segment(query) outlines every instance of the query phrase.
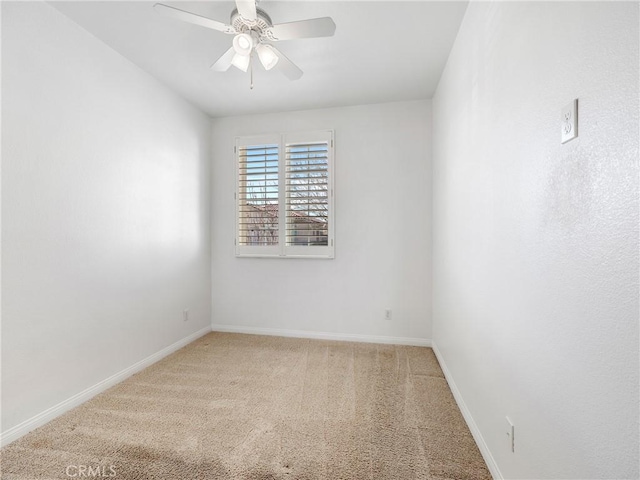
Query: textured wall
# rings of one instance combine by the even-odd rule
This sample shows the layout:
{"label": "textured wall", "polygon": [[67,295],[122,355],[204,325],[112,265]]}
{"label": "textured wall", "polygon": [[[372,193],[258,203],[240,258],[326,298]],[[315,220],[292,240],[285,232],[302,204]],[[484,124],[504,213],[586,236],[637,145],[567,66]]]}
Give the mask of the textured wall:
{"label": "textured wall", "polygon": [[[2,3],[2,430],[6,430],[194,332],[206,327],[210,321],[210,277],[209,230],[210,124],[209,119],[47,4],[30,2]],[[182,322],[182,309],[190,308],[191,321]]]}
{"label": "textured wall", "polygon": [[[545,479],[638,478],[638,223],[638,72],[638,3],[605,3],[471,2],[434,99],[434,159],[433,254],[434,338],[464,399],[504,477]],[[579,98],[579,138],[560,145],[560,109],[574,98]],[[516,454],[509,453],[504,416],[509,414],[516,427]]]}
{"label": "textured wall", "polygon": [[[416,101],[375,105],[218,119],[213,122],[213,220],[215,227],[212,233],[213,281],[213,323],[245,327],[300,330],[310,332],[407,337],[419,339],[431,338],[430,299],[429,252],[430,232],[429,219],[424,213],[430,211],[430,101]],[[235,258],[234,253],[234,137],[238,135],[335,129],[335,220],[335,260],[296,259]],[[393,309],[393,320],[384,320],[384,309]]]}

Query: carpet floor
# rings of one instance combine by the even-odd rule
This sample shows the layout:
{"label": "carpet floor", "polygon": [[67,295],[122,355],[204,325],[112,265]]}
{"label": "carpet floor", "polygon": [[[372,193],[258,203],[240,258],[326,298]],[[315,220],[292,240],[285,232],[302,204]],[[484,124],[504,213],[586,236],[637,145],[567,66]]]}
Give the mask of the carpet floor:
{"label": "carpet floor", "polygon": [[91,478],[110,478],[116,480],[299,480],[314,479],[333,480],[492,479],[455,402],[431,348],[325,341],[236,334],[211,333],[0,450],[3,480]]}

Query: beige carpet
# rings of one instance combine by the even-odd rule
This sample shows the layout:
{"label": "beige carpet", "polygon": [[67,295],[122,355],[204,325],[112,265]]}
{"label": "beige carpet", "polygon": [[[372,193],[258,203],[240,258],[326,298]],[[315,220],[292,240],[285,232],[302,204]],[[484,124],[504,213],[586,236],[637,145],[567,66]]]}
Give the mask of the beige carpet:
{"label": "beige carpet", "polygon": [[62,479],[77,478],[214,480],[321,479],[333,480],[490,479],[489,473],[457,407],[431,348],[323,341],[233,334],[211,333],[1,450],[2,479]]}

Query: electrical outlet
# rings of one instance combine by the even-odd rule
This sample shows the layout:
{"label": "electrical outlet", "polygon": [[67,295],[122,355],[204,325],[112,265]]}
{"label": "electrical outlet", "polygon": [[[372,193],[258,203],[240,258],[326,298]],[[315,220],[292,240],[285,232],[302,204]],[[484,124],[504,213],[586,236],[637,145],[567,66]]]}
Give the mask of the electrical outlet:
{"label": "electrical outlet", "polygon": [[578,99],[575,99],[561,110],[561,143],[563,144],[577,137],[578,133],[577,132]]}
{"label": "electrical outlet", "polygon": [[186,322],[189,320],[189,311],[190,310],[186,309],[184,310],[183,311],[183,321]]}
{"label": "electrical outlet", "polygon": [[508,416],[506,418],[505,416],[506,422],[505,430],[507,435],[509,448],[512,453],[515,453],[515,428]]}
{"label": "electrical outlet", "polygon": [[386,309],[385,312],[385,320],[390,321],[392,318],[392,310],[388,309]]}

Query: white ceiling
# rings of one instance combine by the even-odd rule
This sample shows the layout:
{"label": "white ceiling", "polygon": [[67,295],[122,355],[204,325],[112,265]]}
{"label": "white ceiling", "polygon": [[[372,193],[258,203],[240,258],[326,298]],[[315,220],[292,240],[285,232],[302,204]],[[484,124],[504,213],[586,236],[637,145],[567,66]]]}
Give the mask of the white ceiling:
{"label": "white ceiling", "polygon": [[[259,4],[270,16],[274,24],[327,16],[333,17],[337,27],[334,37],[277,42],[276,46],[305,72],[300,80],[290,81],[275,69],[266,73],[259,65],[254,70],[254,90],[249,89],[249,75],[233,67],[226,73],[213,72],[208,67],[231,46],[232,36],[161,16],[152,7],[154,1],[93,1],[51,2],[54,7],[212,117],[296,110],[430,98],[434,92],[467,6],[467,2],[449,1],[372,1],[264,1]],[[163,3],[227,23],[234,4],[233,0],[207,2],[167,1]]]}

